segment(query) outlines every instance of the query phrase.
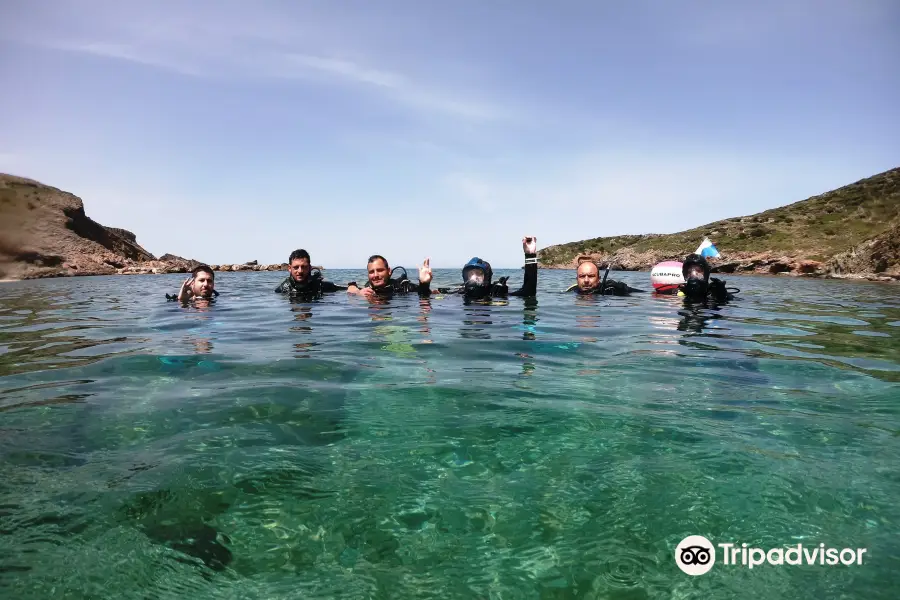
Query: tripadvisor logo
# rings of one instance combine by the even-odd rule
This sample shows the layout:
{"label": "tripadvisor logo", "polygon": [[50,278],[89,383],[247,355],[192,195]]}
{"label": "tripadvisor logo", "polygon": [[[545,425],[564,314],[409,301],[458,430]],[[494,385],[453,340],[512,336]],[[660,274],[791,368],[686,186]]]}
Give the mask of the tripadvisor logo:
{"label": "tripadvisor logo", "polygon": [[710,571],[717,561],[717,553],[722,565],[746,567],[750,569],[765,564],[774,566],[791,565],[810,565],[833,566],[840,564],[847,566],[862,565],[866,548],[845,548],[841,549],[826,547],[824,543],[812,546],[796,545],[767,549],[748,547],[748,544],[722,543],[715,545],[703,536],[692,535],[683,539],[676,548],[674,554],[676,563],[683,572],[693,576],[702,575]]}
{"label": "tripadvisor logo", "polygon": [[706,538],[698,535],[693,535],[685,538],[676,546],[675,555],[676,563],[683,572],[693,576],[705,574],[712,568],[716,560],[714,545]]}

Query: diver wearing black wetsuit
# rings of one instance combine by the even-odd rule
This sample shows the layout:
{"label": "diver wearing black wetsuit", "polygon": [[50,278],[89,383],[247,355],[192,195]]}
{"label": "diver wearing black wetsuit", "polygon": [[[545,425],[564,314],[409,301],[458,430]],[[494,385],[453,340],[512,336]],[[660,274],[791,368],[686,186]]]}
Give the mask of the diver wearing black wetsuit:
{"label": "diver wearing black wetsuit", "polygon": [[734,298],[734,294],[740,291],[736,288],[727,288],[724,281],[717,278],[710,278],[711,267],[703,256],[696,254],[691,254],[686,257],[682,264],[682,273],[685,283],[678,287],[677,295],[691,301],[706,301],[725,302]]}
{"label": "diver wearing black wetsuit", "polygon": [[322,294],[339,291],[346,290],[348,286],[341,286],[329,281],[323,279],[320,270],[314,269],[304,283],[294,280],[292,276],[288,276],[275,288],[275,292],[288,294],[293,297],[298,296],[320,297]]}
{"label": "diver wearing black wetsuit", "polygon": [[[425,260],[425,268],[420,270],[420,280],[418,284],[414,284],[409,279],[405,268],[400,265],[391,270],[388,262],[382,255],[373,255],[368,259],[367,264],[368,281],[360,288],[355,281],[348,283],[347,289],[349,293],[363,295],[368,297],[389,298],[395,295],[401,295],[416,292],[421,296],[430,296],[430,272],[429,260]],[[394,273],[401,269],[403,274],[396,278]]]}
{"label": "diver wearing black wetsuit", "polygon": [[325,293],[347,290],[347,286],[340,286],[329,281],[323,279],[321,272],[317,269],[312,269],[310,265],[310,257],[307,251],[299,249],[291,253],[289,260],[289,274],[275,289],[276,293],[288,294],[295,298],[312,299],[319,298]]}
{"label": "diver wearing black wetsuit", "polygon": [[568,288],[565,292],[574,292],[580,295],[605,295],[624,296],[629,295],[633,292],[643,292],[643,290],[632,288],[624,282],[607,279],[608,273],[608,268],[601,281],[599,266],[590,261],[586,260],[579,264],[577,272],[577,283]]}
{"label": "diver wearing black wetsuit", "polygon": [[530,297],[536,295],[537,279],[537,268],[536,237],[524,237],[523,242],[523,248],[525,259],[523,284],[518,290],[510,291],[507,285],[508,277],[503,277],[492,283],[492,270],[489,263],[477,257],[472,258],[462,269],[463,283],[457,287],[449,288],[438,288],[438,292],[444,294],[461,294],[467,299],[473,299],[504,298],[510,296]]}

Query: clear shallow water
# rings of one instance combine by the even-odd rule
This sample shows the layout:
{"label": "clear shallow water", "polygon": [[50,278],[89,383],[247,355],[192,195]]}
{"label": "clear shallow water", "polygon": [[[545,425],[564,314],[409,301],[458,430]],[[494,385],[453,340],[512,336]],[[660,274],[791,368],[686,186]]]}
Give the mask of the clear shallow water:
{"label": "clear shallow water", "polygon": [[[689,310],[673,297],[581,298],[556,293],[575,278],[572,272],[540,271],[537,304],[513,297],[504,306],[465,306],[452,296],[422,304],[415,296],[376,306],[338,293],[316,303],[294,303],[271,292],[281,273],[223,273],[218,276],[219,301],[209,310],[185,309],[163,299],[178,288],[182,276],[99,277],[10,283],[0,286],[0,592],[3,598],[444,598],[895,598],[900,567],[900,468],[900,295],[894,286],[780,278],[726,278],[743,290],[738,300],[718,309]],[[690,534],[766,548],[795,544],[868,548],[862,566],[715,567],[707,576],[689,577],[676,568],[672,551]],[[616,274],[636,287],[649,288],[648,273]],[[328,271],[331,280],[364,279],[362,272]],[[438,270],[435,282],[451,283],[459,273]]]}

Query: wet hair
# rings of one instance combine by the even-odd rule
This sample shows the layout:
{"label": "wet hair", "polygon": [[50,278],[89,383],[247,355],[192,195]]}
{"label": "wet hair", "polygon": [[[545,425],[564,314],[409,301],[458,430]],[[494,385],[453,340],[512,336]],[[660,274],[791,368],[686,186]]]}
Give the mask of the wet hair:
{"label": "wet hair", "polygon": [[299,259],[304,259],[310,262],[311,260],[309,253],[304,249],[297,249],[290,254],[288,262],[290,265],[294,260]]}
{"label": "wet hair", "polygon": [[204,272],[209,274],[211,279],[213,280],[215,279],[215,275],[211,267],[205,264],[202,264],[197,266],[191,271],[192,277],[196,277],[197,273]]}
{"label": "wet hair", "polygon": [[383,256],[379,255],[376,254],[369,257],[367,261],[367,266],[376,260],[382,260],[384,263],[386,268],[389,269],[389,264],[387,260]]}

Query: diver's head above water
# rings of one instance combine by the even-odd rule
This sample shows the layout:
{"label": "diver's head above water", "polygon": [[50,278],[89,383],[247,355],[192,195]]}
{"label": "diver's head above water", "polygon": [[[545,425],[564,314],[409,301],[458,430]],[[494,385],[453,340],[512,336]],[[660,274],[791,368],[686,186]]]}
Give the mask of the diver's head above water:
{"label": "diver's head above water", "polygon": [[215,276],[213,271],[208,265],[202,264],[193,269],[190,277],[183,282],[178,294],[172,296],[166,295],[167,299],[188,302],[197,299],[209,300],[219,293],[215,290]]}
{"label": "diver's head above water", "polygon": [[705,258],[697,254],[691,254],[686,257],[682,265],[682,274],[685,281],[684,288],[684,292],[687,297],[698,298],[707,296],[710,273],[710,267]]}
{"label": "diver's head above water", "polygon": [[291,253],[288,263],[290,276],[293,281],[299,284],[304,284],[308,282],[311,272],[311,261],[310,256],[306,250],[302,249],[297,249]]}
{"label": "diver's head above water", "polygon": [[577,271],[577,287],[579,292],[589,292],[597,288],[601,284],[600,269],[595,263],[589,260],[585,260],[579,264]]}
{"label": "diver's head above water", "polygon": [[367,266],[367,271],[368,281],[371,287],[376,290],[387,287],[390,282],[390,268],[388,262],[383,256],[377,255],[373,255],[368,259]]}
{"label": "diver's head above water", "polygon": [[194,296],[204,298],[208,298],[212,297],[215,289],[215,277],[214,273],[210,267],[206,265],[199,265],[192,270],[192,277],[193,281],[191,286],[191,290]]}
{"label": "diver's head above water", "polygon": [[474,256],[463,268],[462,272],[464,291],[465,295],[471,297],[483,297],[490,294],[492,283],[492,271],[490,263]]}

